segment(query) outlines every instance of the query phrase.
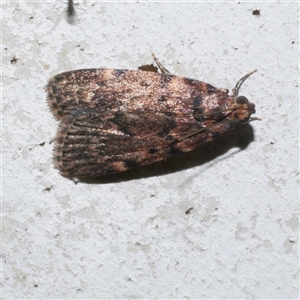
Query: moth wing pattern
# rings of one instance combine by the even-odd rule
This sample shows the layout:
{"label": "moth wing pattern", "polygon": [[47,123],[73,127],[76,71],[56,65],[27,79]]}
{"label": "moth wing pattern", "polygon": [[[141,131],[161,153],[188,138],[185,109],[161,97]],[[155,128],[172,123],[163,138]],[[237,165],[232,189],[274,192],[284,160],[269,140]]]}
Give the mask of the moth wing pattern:
{"label": "moth wing pattern", "polygon": [[193,150],[201,144],[214,140],[217,136],[231,127],[232,121],[226,119],[231,109],[228,105],[228,90],[218,89],[206,83],[191,79],[172,75],[141,71],[120,70],[112,69],[88,69],[61,73],[50,80],[47,87],[48,95],[48,103],[51,110],[60,123],[55,141],[54,154],[55,165],[64,176],[79,177],[101,176],[124,171],[129,169],[163,160],[180,153]]}
{"label": "moth wing pattern", "polygon": [[[163,113],[178,112],[178,104],[184,105],[185,99],[194,100],[196,104],[201,102],[203,98],[212,94],[217,95],[222,99],[228,97],[228,90],[218,89],[206,83],[197,80],[166,74],[162,74],[153,72],[124,70],[120,69],[82,69],[59,74],[50,80],[47,87],[49,107],[57,119],[60,119],[65,113],[73,108],[83,107],[87,108],[96,109],[100,108],[103,110],[110,109],[121,109],[123,105],[127,105],[126,109],[130,111],[141,108],[145,110]],[[186,105],[190,106],[190,100]]]}
{"label": "moth wing pattern", "polygon": [[[69,176],[69,175],[82,177],[95,176],[100,176],[123,171],[145,164],[160,160],[162,156],[166,157],[168,153],[167,143],[162,145],[163,140],[159,137],[148,139],[146,134],[136,136],[125,132],[120,130],[114,121],[115,115],[98,113],[92,112],[84,115],[80,110],[76,111],[79,116],[72,117],[70,122],[70,116],[66,116],[58,132],[58,136],[56,143],[54,158],[57,165],[63,175]],[[71,125],[66,132],[65,127],[68,123]],[[123,119],[128,117],[125,113],[123,116],[119,115]],[[103,123],[103,127],[98,125]],[[158,143],[161,147],[157,148]],[[126,126],[131,125],[128,122]],[[63,149],[63,157],[61,155]]]}
{"label": "moth wing pattern", "polygon": [[[200,140],[199,135],[184,139],[180,142],[171,136],[164,136],[154,135],[152,128],[167,128],[171,129],[174,118],[163,116],[159,118],[152,113],[143,116],[125,113],[120,113],[115,115],[93,112],[87,113],[78,109],[67,115],[62,119],[55,142],[55,148],[54,157],[56,166],[60,169],[62,174],[82,177],[95,176],[100,176],[123,171],[136,167],[153,163],[180,153],[190,151],[194,149],[199,145],[208,140],[207,133],[203,133]],[[145,123],[148,128],[141,134],[134,134],[145,128]],[[98,125],[103,123],[103,127]],[[114,121],[117,117],[118,122]]]}

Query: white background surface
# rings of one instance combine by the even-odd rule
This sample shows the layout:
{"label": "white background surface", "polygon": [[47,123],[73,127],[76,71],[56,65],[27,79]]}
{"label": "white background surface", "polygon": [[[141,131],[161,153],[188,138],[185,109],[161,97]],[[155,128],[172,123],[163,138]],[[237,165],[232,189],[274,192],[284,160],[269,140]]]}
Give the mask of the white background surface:
{"label": "white background surface", "polygon": [[[3,110],[3,236],[2,299],[105,298],[156,298],[241,299],[245,298],[290,299],[299,297],[298,284],[299,251],[298,202],[299,167],[298,156],[298,90],[299,4],[295,2],[180,2],[156,3],[76,2],[76,24],[71,26],[66,20],[66,2],[22,2],[4,1],[2,21],[3,30],[2,53],[4,67],[2,104]],[[240,93],[256,104],[257,115],[263,119],[232,131],[217,141],[190,154],[144,168],[90,182],[76,183],[59,175],[52,165],[52,142],[58,125],[47,106],[44,87],[50,77],[67,70],[98,67],[136,69],[140,65],[153,63],[152,51],[172,73],[201,80],[218,87],[232,89],[239,78],[257,67],[259,71],[244,83]],[[252,14],[254,9],[260,10],[260,17]],[[193,206],[190,214],[184,213]]]}

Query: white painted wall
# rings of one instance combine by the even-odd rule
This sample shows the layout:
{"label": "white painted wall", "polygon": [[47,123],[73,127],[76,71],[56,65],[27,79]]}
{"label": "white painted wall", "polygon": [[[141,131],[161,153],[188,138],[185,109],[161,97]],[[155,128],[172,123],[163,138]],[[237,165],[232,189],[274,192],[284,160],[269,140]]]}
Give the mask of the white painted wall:
{"label": "white painted wall", "polygon": [[[298,18],[299,4],[295,2],[207,2],[125,3],[84,1],[76,4],[77,21],[73,26],[67,23],[65,15],[66,2],[19,2],[6,1],[2,4],[3,110],[3,219],[3,260],[2,271],[3,299],[104,298],[128,298],[269,299],[295,299],[299,297],[298,213],[299,193],[298,129],[299,87],[298,73],[299,29]],[[50,77],[67,70],[98,67],[136,69],[140,65],[153,63],[152,51],[172,73],[198,79],[219,87],[231,89],[242,76],[257,67],[259,71],[246,81],[240,93],[256,104],[257,115],[264,120],[254,122],[229,133],[211,145],[206,146],[193,153],[156,165],[92,182],[75,183],[59,175],[52,165],[52,142],[58,125],[47,107],[44,87]],[[260,17],[252,14],[254,9],[260,10]],[[191,214],[184,214],[192,206]],[[10,63],[15,56],[18,62]]]}

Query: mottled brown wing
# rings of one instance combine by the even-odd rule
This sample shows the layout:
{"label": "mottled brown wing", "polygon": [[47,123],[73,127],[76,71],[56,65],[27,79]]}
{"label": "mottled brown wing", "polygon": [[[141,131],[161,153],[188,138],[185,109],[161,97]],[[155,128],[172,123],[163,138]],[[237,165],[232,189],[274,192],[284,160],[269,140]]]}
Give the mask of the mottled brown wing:
{"label": "mottled brown wing", "polygon": [[217,95],[219,103],[228,97],[228,92],[214,87],[209,84],[196,80],[167,74],[163,74],[151,72],[109,69],[87,69],[67,72],[57,75],[49,81],[47,88],[48,96],[48,103],[51,110],[58,120],[62,119],[64,115],[70,111],[79,107],[92,109],[116,111],[122,110],[128,112],[140,110],[167,113],[185,114],[188,109],[193,105],[199,106],[204,98],[211,97]]}
{"label": "mottled brown wing", "polygon": [[[200,132],[196,141],[194,137],[188,138],[180,141],[175,137],[170,134],[174,129],[178,130],[175,116],[155,115],[153,113],[137,114],[139,115],[123,113],[114,114],[91,111],[86,109],[77,109],[62,119],[55,141],[54,156],[55,165],[61,172],[63,176],[78,177],[101,176],[124,171],[133,168],[157,162],[180,153],[190,151],[206,141],[208,137],[207,132]],[[185,132],[192,127],[188,124],[182,130]]]}

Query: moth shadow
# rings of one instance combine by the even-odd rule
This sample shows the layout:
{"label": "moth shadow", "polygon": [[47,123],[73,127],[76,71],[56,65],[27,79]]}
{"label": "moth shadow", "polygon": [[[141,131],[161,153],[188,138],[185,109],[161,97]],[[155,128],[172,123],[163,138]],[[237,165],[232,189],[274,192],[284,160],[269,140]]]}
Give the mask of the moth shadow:
{"label": "moth shadow", "polygon": [[173,173],[205,164],[224,154],[233,148],[238,148],[242,150],[246,149],[250,143],[254,140],[254,134],[253,127],[249,124],[238,124],[235,128],[220,135],[216,140],[202,146],[191,152],[182,154],[168,159],[165,161],[155,163],[116,174],[93,178],[83,178],[79,179],[80,182],[92,184],[98,184],[122,182],[132,180],[156,176],[160,176]]}

